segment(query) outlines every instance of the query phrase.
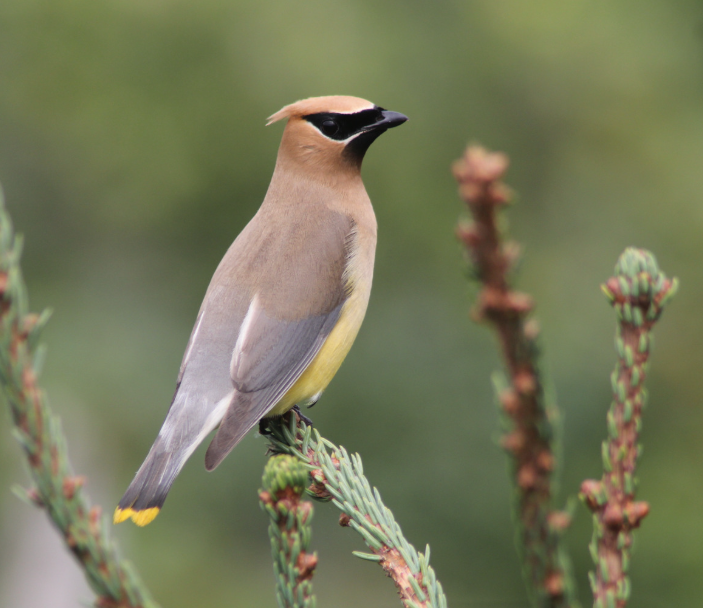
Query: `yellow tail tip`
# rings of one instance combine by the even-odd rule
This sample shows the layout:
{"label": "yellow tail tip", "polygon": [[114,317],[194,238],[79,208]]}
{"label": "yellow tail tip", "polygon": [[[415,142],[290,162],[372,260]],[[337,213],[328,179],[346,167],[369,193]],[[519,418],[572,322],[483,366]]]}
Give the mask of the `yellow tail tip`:
{"label": "yellow tail tip", "polygon": [[141,527],[145,526],[153,521],[159,513],[160,509],[157,507],[141,510],[136,510],[131,508],[121,509],[118,507],[115,511],[113,519],[114,524],[119,524],[131,518],[135,524]]}
{"label": "yellow tail tip", "polygon": [[131,515],[134,511],[130,508],[122,510],[118,506],[115,510],[113,518],[113,523],[118,524],[123,522],[131,517]]}

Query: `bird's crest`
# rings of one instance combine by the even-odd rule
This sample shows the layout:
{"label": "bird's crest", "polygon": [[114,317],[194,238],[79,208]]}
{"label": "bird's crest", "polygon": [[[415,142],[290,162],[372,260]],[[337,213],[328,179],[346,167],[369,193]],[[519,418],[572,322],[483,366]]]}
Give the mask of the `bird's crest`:
{"label": "bird's crest", "polygon": [[288,105],[269,117],[267,126],[284,118],[299,117],[305,116],[322,112],[327,112],[345,114],[352,114],[357,112],[375,107],[373,103],[367,100],[361,98],[349,96],[325,96],[323,97],[315,97],[304,99]]}

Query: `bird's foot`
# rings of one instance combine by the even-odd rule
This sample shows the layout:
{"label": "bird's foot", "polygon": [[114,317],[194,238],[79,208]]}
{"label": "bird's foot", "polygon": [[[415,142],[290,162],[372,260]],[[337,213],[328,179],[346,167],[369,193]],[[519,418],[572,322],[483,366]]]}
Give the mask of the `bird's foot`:
{"label": "bird's foot", "polygon": [[305,423],[307,425],[305,426],[313,427],[313,421],[302,413],[298,405],[294,405],[292,409],[297,415],[301,421]]}

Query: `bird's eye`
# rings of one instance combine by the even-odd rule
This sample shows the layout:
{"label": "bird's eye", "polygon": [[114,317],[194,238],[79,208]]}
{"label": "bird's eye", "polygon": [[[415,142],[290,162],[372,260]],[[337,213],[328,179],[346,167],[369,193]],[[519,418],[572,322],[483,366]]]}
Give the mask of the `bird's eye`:
{"label": "bird's eye", "polygon": [[321,124],[321,129],[324,134],[328,136],[332,136],[338,132],[339,126],[336,121],[332,120],[326,120]]}

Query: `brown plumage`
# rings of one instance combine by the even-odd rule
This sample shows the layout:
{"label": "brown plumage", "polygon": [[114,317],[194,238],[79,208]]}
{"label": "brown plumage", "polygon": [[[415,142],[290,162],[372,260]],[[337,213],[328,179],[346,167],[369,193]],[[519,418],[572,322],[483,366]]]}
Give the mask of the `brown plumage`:
{"label": "brown plumage", "polygon": [[261,207],[228,250],[211,280],[181,364],[176,393],[160,433],[115,513],[115,522],[131,518],[141,526],[154,519],[181,467],[200,442],[218,425],[219,429],[206,453],[206,469],[213,470],[260,418],[284,413],[294,405],[315,402],[343,361],[361,325],[370,294],[376,239],[376,219],[359,172],[364,153],[377,136],[407,119],[356,97],[337,96],[306,99],[285,107],[270,118],[269,123],[287,118],[271,183]]}

